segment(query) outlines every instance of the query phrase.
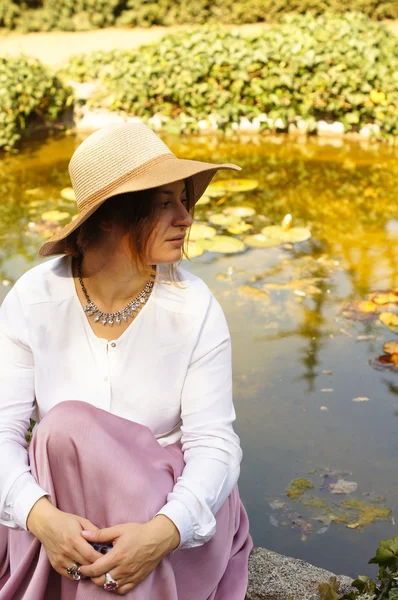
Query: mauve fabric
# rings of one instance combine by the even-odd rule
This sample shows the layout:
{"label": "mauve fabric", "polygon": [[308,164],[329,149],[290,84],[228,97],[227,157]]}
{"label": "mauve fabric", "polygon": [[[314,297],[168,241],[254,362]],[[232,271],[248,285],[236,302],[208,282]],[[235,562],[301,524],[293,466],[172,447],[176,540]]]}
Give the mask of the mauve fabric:
{"label": "mauve fabric", "polygon": [[[150,520],[166,502],[167,496],[185,467],[180,442],[164,447],[158,443],[149,428],[114,415],[78,400],[59,403],[46,414],[36,429],[29,451],[32,474],[41,486],[50,492],[52,501],[60,510],[84,516],[101,528],[128,522],[144,523]],[[199,547],[179,550],[165,557],[155,571],[133,590],[124,596],[130,600],[245,600],[248,576],[248,560],[252,545],[247,516],[236,485],[233,491],[216,516],[217,529],[210,541]],[[0,600],[101,600],[106,592],[88,580],[78,582],[70,581],[53,570],[39,541],[30,532],[13,530],[0,525]]]}

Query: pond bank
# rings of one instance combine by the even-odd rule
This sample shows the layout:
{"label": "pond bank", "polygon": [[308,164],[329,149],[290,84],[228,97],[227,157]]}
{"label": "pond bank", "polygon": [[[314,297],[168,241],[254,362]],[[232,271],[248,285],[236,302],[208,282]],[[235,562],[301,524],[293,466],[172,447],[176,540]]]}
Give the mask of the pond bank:
{"label": "pond bank", "polygon": [[[289,596],[295,600],[308,600],[317,595],[317,588],[319,583],[328,582],[333,573],[314,566],[304,561],[284,556],[275,552],[261,548],[254,548],[249,560],[249,582],[246,600],[287,600]],[[337,578],[340,593],[350,592],[352,579],[340,574]]]}

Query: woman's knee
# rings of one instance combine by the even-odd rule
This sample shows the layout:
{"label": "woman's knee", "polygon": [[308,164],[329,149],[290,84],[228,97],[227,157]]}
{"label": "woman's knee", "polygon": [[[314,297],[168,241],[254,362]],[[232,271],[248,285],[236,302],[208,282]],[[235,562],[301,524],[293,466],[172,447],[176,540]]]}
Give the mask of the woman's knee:
{"label": "woman's knee", "polygon": [[92,420],[95,407],[87,403],[80,401],[65,401],[57,404],[47,412],[38,424],[34,432],[34,438],[36,443],[40,441],[50,442],[55,441],[58,447],[64,441],[69,444],[74,438],[79,430],[86,420]]}

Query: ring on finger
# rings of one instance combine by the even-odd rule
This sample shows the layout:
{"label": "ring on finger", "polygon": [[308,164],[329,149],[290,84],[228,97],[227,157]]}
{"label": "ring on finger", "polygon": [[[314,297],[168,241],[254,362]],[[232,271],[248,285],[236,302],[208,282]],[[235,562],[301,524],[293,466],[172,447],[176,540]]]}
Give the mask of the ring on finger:
{"label": "ring on finger", "polygon": [[119,585],[115,579],[111,576],[109,572],[105,572],[105,577],[104,590],[109,591],[115,591],[119,586]]}
{"label": "ring on finger", "polygon": [[81,578],[80,565],[76,564],[78,563],[73,563],[71,566],[66,569],[67,574],[71,576],[72,576],[75,581],[79,581]]}

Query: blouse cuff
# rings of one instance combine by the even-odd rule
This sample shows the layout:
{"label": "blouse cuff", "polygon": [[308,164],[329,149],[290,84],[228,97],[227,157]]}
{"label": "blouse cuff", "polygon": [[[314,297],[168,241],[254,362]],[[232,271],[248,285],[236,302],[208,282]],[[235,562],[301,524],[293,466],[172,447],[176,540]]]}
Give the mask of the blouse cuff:
{"label": "blouse cuff", "polygon": [[12,507],[11,506],[13,519],[16,525],[21,529],[28,530],[26,522],[30,512],[36,502],[42,497],[49,494],[41,488],[34,480],[25,484],[22,490],[18,495],[14,501]]}
{"label": "blouse cuff", "polygon": [[194,529],[192,516],[184,504],[178,500],[174,499],[168,502],[156,515],[162,514],[169,518],[174,523],[178,530],[180,535],[180,542],[176,550],[186,547],[186,548],[190,547],[190,543],[194,535]]}

